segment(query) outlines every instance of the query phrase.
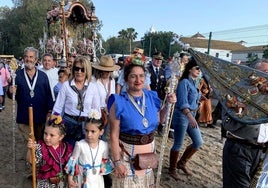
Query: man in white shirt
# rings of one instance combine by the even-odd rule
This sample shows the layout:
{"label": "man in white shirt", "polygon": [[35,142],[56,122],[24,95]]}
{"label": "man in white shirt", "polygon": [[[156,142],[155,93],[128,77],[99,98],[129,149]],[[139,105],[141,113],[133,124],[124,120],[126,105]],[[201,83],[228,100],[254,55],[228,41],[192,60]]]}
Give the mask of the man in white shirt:
{"label": "man in white shirt", "polygon": [[49,81],[50,86],[53,99],[54,103],[55,101],[55,96],[53,90],[54,86],[58,83],[58,69],[54,67],[53,56],[51,54],[47,53],[44,53],[42,57],[42,63],[43,67],[39,70],[41,70],[47,74]]}

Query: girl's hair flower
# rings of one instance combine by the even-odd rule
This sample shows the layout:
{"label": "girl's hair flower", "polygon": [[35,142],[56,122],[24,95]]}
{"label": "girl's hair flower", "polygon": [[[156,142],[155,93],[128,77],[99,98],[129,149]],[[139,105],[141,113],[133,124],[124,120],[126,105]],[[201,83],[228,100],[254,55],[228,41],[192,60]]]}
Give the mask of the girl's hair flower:
{"label": "girl's hair flower", "polygon": [[90,109],[92,110],[90,111],[88,116],[90,119],[94,119],[98,120],[101,119],[101,113],[98,111],[94,109]]}
{"label": "girl's hair flower", "polygon": [[53,114],[52,114],[49,120],[49,125],[53,124],[60,125],[58,124],[63,124],[63,120],[61,116],[62,115],[57,114],[59,113],[55,113]]}

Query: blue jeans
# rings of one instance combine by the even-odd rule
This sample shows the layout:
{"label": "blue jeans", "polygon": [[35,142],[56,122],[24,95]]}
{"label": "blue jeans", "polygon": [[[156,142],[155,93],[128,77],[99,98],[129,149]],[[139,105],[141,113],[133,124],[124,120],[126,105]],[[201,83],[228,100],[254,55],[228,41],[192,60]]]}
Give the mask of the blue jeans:
{"label": "blue jeans", "polygon": [[79,122],[75,120],[70,117],[64,115],[63,117],[64,123],[66,130],[66,134],[63,140],[66,142],[70,143],[73,147],[74,146],[76,141],[80,141],[80,140],[85,138],[85,122]]}
{"label": "blue jeans", "polygon": [[[202,146],[203,142],[203,141],[199,127],[195,128],[192,128],[189,124],[188,118],[181,112],[179,112],[177,111],[173,116],[172,123],[174,130],[174,142],[172,147],[171,150],[175,151],[179,151],[181,148],[183,144],[186,133],[186,131],[192,141],[192,148],[198,149]],[[195,118],[195,113],[193,113],[192,114]]]}

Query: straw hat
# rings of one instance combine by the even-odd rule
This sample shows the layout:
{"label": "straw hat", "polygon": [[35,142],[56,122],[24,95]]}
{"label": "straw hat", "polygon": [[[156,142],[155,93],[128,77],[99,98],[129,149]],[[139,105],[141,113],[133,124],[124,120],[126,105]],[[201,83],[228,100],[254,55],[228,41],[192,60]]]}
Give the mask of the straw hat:
{"label": "straw hat", "polygon": [[116,65],[115,66],[113,60],[111,56],[105,55],[106,56],[102,56],[100,59],[100,62],[98,63],[92,64],[92,68],[93,66],[94,68],[99,70],[113,72],[111,71],[119,70],[120,68],[120,66]]}

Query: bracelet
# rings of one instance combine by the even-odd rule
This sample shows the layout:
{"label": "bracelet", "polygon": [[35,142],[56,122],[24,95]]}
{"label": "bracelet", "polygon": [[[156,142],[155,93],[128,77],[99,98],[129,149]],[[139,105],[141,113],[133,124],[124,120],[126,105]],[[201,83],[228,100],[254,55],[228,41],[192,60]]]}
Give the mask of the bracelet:
{"label": "bracelet", "polygon": [[115,167],[119,166],[122,162],[121,162],[120,158],[119,160],[113,161]]}

